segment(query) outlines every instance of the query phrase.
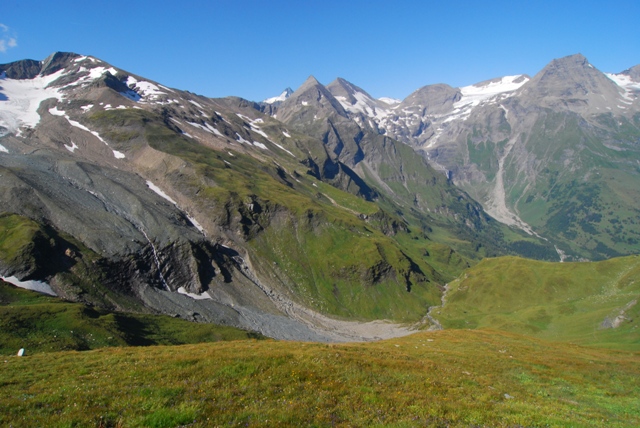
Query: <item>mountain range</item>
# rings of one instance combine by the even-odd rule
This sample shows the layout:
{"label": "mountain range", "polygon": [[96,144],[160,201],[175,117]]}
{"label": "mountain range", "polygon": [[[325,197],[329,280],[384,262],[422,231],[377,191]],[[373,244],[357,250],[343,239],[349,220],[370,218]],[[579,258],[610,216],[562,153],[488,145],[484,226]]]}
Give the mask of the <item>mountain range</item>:
{"label": "mountain range", "polygon": [[445,284],[481,258],[509,254],[545,259],[598,259],[637,252],[640,121],[640,70],[637,66],[619,74],[603,74],[579,54],[553,61],[535,76],[509,76],[458,89],[442,84],[422,87],[402,101],[374,99],[358,86],[339,78],[325,87],[311,76],[301,87],[260,103],[233,97],[213,99],[170,88],[88,56],[58,52],[42,61],[24,60],[0,66],[0,274],[4,280],[25,286],[35,281],[51,293],[70,300],[117,310],[164,313],[192,320],[236,326],[277,338],[319,341],[369,339],[409,333],[402,325],[364,324],[381,318],[420,326],[429,306],[439,305]]}
{"label": "mountain range", "polygon": [[[635,225],[638,213],[638,143],[640,139],[640,64],[617,74],[601,72],[581,54],[554,60],[532,78],[526,75],[505,76],[460,88],[439,84],[422,87],[401,101],[375,99],[362,89],[340,78],[325,86],[348,118],[362,128],[407,144],[423,155],[433,167],[444,172],[457,185],[478,201],[489,214],[503,223],[517,227],[554,245],[564,260],[600,259],[638,252],[640,232]],[[286,121],[291,120],[286,111],[296,97],[293,93],[281,107],[286,113],[273,113]]]}

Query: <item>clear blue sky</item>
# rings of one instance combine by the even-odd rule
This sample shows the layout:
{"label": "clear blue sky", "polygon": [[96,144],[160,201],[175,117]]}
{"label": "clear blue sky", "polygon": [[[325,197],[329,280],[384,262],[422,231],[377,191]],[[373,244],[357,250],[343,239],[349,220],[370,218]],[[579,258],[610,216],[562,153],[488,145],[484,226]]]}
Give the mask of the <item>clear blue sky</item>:
{"label": "clear blue sky", "polygon": [[552,59],[581,52],[601,71],[619,72],[640,62],[640,0],[612,1],[468,1],[288,0],[138,1],[0,0],[0,64],[27,58],[40,60],[55,51],[68,51],[95,56],[115,66],[170,86],[213,97],[234,95],[257,101],[279,94],[287,85],[295,89],[311,74],[326,85],[337,77],[342,77],[363,88],[375,97],[388,96],[402,99],[423,85],[438,83],[462,86],[499,76],[524,73],[534,75]]}

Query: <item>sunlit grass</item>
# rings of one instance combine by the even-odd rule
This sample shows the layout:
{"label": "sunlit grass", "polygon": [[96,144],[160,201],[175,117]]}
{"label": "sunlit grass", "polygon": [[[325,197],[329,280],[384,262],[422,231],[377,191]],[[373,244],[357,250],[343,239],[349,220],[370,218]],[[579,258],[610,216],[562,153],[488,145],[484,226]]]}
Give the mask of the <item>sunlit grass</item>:
{"label": "sunlit grass", "polygon": [[[450,289],[445,307],[434,311],[434,315],[447,328],[491,328],[525,334],[553,340],[570,341],[581,344],[640,350],[640,330],[636,321],[639,314],[640,283],[637,279],[640,272],[640,259],[637,255],[598,262],[552,263],[509,257],[484,260],[466,271],[457,279],[449,284]],[[605,320],[612,321],[619,316],[623,316],[617,328],[604,328]]]}
{"label": "sunlit grass", "polygon": [[0,375],[0,424],[18,426],[238,426],[609,426],[637,426],[640,422],[640,386],[636,381],[640,372],[640,355],[636,353],[592,349],[564,344],[556,344],[493,331],[452,331],[418,333],[405,338],[365,344],[328,345],[290,342],[250,341],[164,347],[102,349],[94,351],[41,354],[28,357],[5,357]]}

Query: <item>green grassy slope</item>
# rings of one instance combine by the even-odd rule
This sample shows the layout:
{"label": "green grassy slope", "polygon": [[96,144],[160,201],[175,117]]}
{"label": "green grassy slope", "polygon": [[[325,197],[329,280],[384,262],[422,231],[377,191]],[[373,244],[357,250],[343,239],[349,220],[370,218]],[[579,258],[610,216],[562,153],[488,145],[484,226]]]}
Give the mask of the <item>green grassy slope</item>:
{"label": "green grassy slope", "polygon": [[248,341],[163,347],[101,349],[97,351],[48,353],[25,357],[5,357],[0,372],[0,426],[38,426],[200,427],[211,426],[357,426],[445,426],[454,427],[485,426],[624,427],[640,425],[639,353],[608,351],[548,342],[495,331],[448,331],[419,333],[405,338],[364,344],[328,345],[265,341]]}
{"label": "green grassy slope", "polygon": [[515,184],[507,196],[510,203],[525,220],[570,253],[595,260],[637,253],[640,249],[640,226],[637,221],[638,213],[638,183],[640,179],[637,162],[640,157],[637,142],[640,137],[640,119],[615,118],[610,114],[601,114],[590,125],[574,114],[543,111],[529,133],[524,138],[523,150],[540,165],[533,176],[522,172],[522,153],[514,154],[507,162],[505,179]]}
{"label": "green grassy slope", "polygon": [[[440,291],[437,285],[461,271],[457,264],[439,274],[430,264],[430,260],[413,245],[406,249],[395,236],[401,234],[408,235],[429,244],[417,231],[408,231],[400,218],[361,198],[331,186],[305,173],[306,167],[284,151],[259,153],[262,158],[245,155],[230,146],[228,150],[214,150],[187,138],[166,127],[156,115],[138,110],[125,112],[108,111],[91,116],[96,124],[107,128],[120,120],[125,124],[124,128],[136,133],[154,149],[187,162],[190,167],[168,172],[164,178],[176,189],[191,198],[195,210],[204,213],[219,229],[224,229],[250,253],[252,268],[264,278],[271,278],[279,291],[306,305],[331,315],[359,319],[392,319],[400,321],[416,322],[422,318],[428,306],[437,303]],[[270,124],[265,124],[263,129],[270,130]],[[228,114],[234,121],[236,115]]]}
{"label": "green grassy slope", "polygon": [[65,302],[60,299],[17,288],[0,280],[0,354],[13,355],[21,348],[25,348],[28,354],[66,350],[84,350],[115,346],[168,345],[244,339],[260,335],[229,327],[194,323],[166,316],[145,314],[130,314],[110,312],[76,303]]}
{"label": "green grassy slope", "polygon": [[22,216],[0,212],[0,264],[11,271],[20,272],[20,277],[41,279],[48,278],[56,283],[67,299],[85,302],[89,301],[107,308],[134,311],[142,311],[142,305],[133,296],[118,292],[106,286],[108,273],[101,257],[74,238],[49,227]]}
{"label": "green grassy slope", "polygon": [[[638,320],[640,312],[640,256],[630,256],[597,262],[567,263],[550,263],[509,257],[484,260],[468,270],[459,278],[449,284],[449,290],[444,308],[435,310],[433,314],[446,328],[490,328],[521,333],[547,339],[567,341],[584,344],[640,350],[640,331]],[[615,323],[617,317],[619,325],[615,328],[605,328]]]}

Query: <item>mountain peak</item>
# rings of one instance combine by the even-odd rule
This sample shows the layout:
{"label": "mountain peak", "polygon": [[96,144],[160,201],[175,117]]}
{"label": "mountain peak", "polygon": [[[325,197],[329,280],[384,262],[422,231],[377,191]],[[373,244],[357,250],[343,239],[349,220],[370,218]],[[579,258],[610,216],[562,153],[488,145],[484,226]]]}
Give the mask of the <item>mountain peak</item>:
{"label": "mountain peak", "polygon": [[461,93],[459,88],[454,88],[446,84],[435,84],[422,87],[412,93],[400,104],[401,108],[412,108],[432,114],[443,114],[452,110],[453,104],[461,99]]}
{"label": "mountain peak", "polygon": [[343,78],[339,77],[325,87],[335,96],[342,96],[348,98],[352,98],[355,93],[361,93],[365,95],[369,98],[372,98],[367,92]]}
{"label": "mountain peak", "polygon": [[339,77],[329,84],[326,88],[340,103],[346,111],[356,114],[361,113],[369,117],[374,117],[381,118],[387,116],[389,113],[388,107],[385,103],[375,99],[364,90],[342,78]]}
{"label": "mountain peak", "polygon": [[551,61],[546,67],[542,69],[538,75],[542,73],[548,73],[551,71],[561,70],[565,72],[569,72],[582,69],[589,68],[593,69],[594,67],[590,64],[588,59],[584,55],[577,53],[579,54],[569,55],[561,58],[557,58]]}
{"label": "mountain peak", "polygon": [[71,60],[78,58],[80,55],[74,53],[68,52],[55,52],[42,61],[42,66],[41,75],[49,75],[54,73],[67,66]]}
{"label": "mountain peak", "polygon": [[286,123],[294,116],[298,117],[301,110],[305,110],[304,120],[315,120],[316,117],[324,117],[333,112],[346,117],[347,113],[338,101],[334,97],[329,90],[322,85],[312,74],[311,76],[279,106],[277,114],[278,119]]}
{"label": "mountain peak", "polygon": [[293,90],[289,87],[287,87],[280,95],[266,99],[262,102],[269,104],[277,104],[282,102],[289,98],[293,93]]}
{"label": "mountain peak", "polygon": [[615,83],[608,79],[605,74],[596,69],[581,53],[553,60],[527,83],[523,87],[523,92],[535,98],[559,99],[567,100],[588,99],[594,94],[614,97],[618,94]]}
{"label": "mountain peak", "polygon": [[300,87],[298,90],[305,88],[311,87],[319,85],[322,86],[320,82],[312,75],[310,75]]}
{"label": "mountain peak", "polygon": [[5,72],[8,78],[21,80],[26,79],[32,79],[39,75],[47,76],[54,73],[68,66],[71,60],[79,57],[80,55],[74,53],[64,52],[55,52],[43,60],[38,61],[27,59],[5,64],[0,64],[0,73]]}
{"label": "mountain peak", "polygon": [[623,74],[629,76],[633,81],[640,82],[640,64],[623,71],[621,74]]}

